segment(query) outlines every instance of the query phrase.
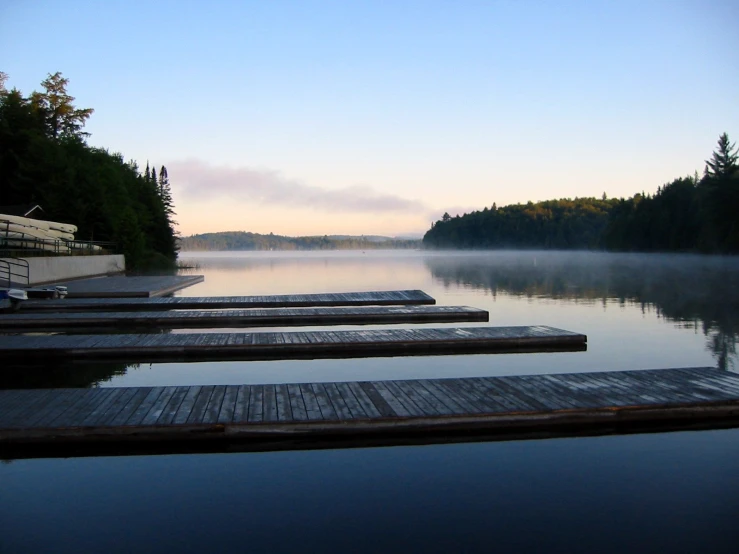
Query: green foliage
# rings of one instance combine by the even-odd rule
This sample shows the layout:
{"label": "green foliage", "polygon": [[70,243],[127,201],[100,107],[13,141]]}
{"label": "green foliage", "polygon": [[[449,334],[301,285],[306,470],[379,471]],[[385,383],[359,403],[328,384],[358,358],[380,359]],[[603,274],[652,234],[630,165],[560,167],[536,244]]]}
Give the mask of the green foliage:
{"label": "green foliage", "polygon": [[595,248],[607,223],[609,213],[617,201],[589,198],[553,200],[544,202],[511,205],[498,208],[495,204],[492,210],[477,211],[460,217],[450,218],[447,214],[430,229],[423,238],[424,245],[437,248]]}
{"label": "green foliage", "polygon": [[711,179],[722,179],[731,178],[737,170],[737,154],[735,144],[731,143],[727,134],[723,133],[719,138],[718,143],[718,149],[713,152],[711,159],[706,161],[705,176]]}
{"label": "green foliage", "polygon": [[453,218],[445,213],[441,220],[434,223],[423,239],[424,246],[434,248],[527,248],[550,249],[605,249],[623,251],[697,251],[719,253],[739,253],[739,174],[735,147],[725,132],[719,139],[717,149],[706,163],[705,175],[700,181],[697,175],[678,179],[659,188],[654,196],[639,194],[627,199],[608,199],[605,192],[601,199],[589,198],[564,199],[514,205],[474,212]]}
{"label": "green foliage", "polygon": [[45,121],[52,138],[65,137],[79,137],[89,135],[81,131],[94,109],[77,109],[73,104],[74,98],[67,93],[66,88],[69,82],[59,71],[54,74],[49,74],[41,84],[44,88],[44,92],[33,92],[30,99],[34,110],[38,111]]}
{"label": "green foliage", "polygon": [[330,237],[326,236],[300,237],[289,237],[271,234],[265,235],[246,232],[220,232],[194,235],[180,239],[180,248],[185,251],[267,250],[304,250],[373,249],[406,249],[419,248],[420,244],[419,240],[386,239],[382,240],[378,237]]}
{"label": "green foliage", "polygon": [[0,94],[0,180],[3,192],[3,204],[41,204],[48,219],[77,225],[76,239],[81,240],[116,242],[118,252],[125,254],[128,267],[140,267],[156,252],[173,262],[176,257],[176,238],[171,222],[172,205],[171,194],[163,199],[156,179],[147,179],[140,174],[135,164],[125,163],[121,155],[88,146],[84,141],[83,125],[93,110],[78,109],[72,104],[73,98],[66,93],[67,81],[58,72],[44,81],[45,92],[25,97],[16,89]]}

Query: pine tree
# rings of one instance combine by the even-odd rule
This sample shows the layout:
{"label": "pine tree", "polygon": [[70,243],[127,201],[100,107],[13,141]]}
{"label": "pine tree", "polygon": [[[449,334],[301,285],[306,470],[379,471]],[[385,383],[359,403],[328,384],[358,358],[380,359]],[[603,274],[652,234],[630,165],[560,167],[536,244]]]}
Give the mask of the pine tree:
{"label": "pine tree", "polygon": [[706,177],[710,179],[722,179],[730,177],[738,170],[737,162],[738,156],[736,150],[736,145],[731,143],[727,133],[724,133],[719,137],[717,150],[713,152],[711,159],[707,160],[704,172]]}
{"label": "pine tree", "polygon": [[67,93],[66,87],[69,80],[63,77],[60,71],[50,75],[40,84],[44,87],[44,92],[34,92],[31,96],[31,100],[36,109],[43,113],[46,120],[51,137],[55,139],[60,138],[72,137],[83,138],[90,134],[82,131],[87,120],[95,110],[91,109],[77,109],[73,104],[74,98]]}
{"label": "pine tree", "polygon": [[176,223],[171,219],[174,214],[175,216],[173,199],[172,198],[170,185],[167,170],[165,166],[161,166],[159,174],[158,189],[158,193],[164,205],[169,220],[171,224]]}

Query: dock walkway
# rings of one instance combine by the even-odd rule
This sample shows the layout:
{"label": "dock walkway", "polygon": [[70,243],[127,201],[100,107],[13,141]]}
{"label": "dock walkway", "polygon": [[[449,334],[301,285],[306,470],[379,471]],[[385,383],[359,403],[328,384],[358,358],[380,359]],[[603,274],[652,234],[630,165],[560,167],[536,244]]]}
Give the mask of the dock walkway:
{"label": "dock walkway", "polygon": [[382,291],[255,296],[203,297],[130,298],[69,298],[62,300],[40,300],[24,302],[22,308],[24,312],[33,311],[136,311],[187,310],[310,307],[358,306],[375,305],[379,306],[398,305],[432,305],[436,303],[432,297],[420,290],[400,290],[398,291]]}
{"label": "dock walkway", "polygon": [[204,276],[200,275],[186,276],[177,275],[155,276],[129,276],[117,275],[111,276],[81,279],[55,283],[67,287],[69,299],[80,298],[146,298],[163,296],[204,281]]}
{"label": "dock walkway", "polygon": [[367,307],[293,308],[235,310],[201,310],[145,312],[109,312],[19,313],[0,315],[0,332],[57,331],[78,332],[82,329],[96,331],[104,329],[112,330],[153,328],[160,329],[206,329],[248,327],[278,327],[320,325],[353,325],[386,324],[474,322],[487,322],[490,314],[485,310],[464,306],[371,306]]}
{"label": "dock walkway", "polygon": [[675,369],[522,376],[230,386],[186,386],[127,388],[0,390],[0,444],[4,448],[26,444],[43,444],[54,452],[68,443],[97,445],[141,441],[151,441],[160,446],[169,441],[211,441],[220,439],[245,441],[246,449],[304,448],[331,438],[333,447],[343,447],[343,441],[378,439],[391,442],[398,434],[430,436],[480,432],[506,434],[528,431],[551,433],[575,425],[607,430],[623,424],[670,422],[687,427],[701,421],[736,421],[739,414],[739,375],[710,368]]}
{"label": "dock walkway", "polygon": [[545,326],[505,327],[423,328],[288,332],[209,333],[61,335],[0,335],[0,357],[5,360],[107,360],[143,362],[152,361],[184,361],[287,359],[337,357],[354,357],[414,355],[565,350],[585,350],[587,340],[586,335]]}

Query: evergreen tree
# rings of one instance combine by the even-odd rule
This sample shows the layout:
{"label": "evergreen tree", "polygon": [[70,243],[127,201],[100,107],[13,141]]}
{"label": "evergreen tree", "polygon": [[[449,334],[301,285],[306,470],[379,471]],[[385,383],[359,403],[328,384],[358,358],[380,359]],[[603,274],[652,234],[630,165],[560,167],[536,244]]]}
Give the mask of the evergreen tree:
{"label": "evergreen tree", "polygon": [[711,160],[706,160],[705,172],[705,176],[710,179],[723,179],[731,177],[737,170],[737,154],[735,144],[731,143],[727,133],[722,133],[719,138],[717,150],[713,152]]}
{"label": "evergreen tree", "polygon": [[121,154],[112,154],[103,149],[90,147],[82,139],[81,128],[92,110],[78,110],[70,105],[73,99],[64,89],[66,81],[55,74],[56,91],[53,97],[36,92],[25,98],[17,89],[0,94],[0,186],[5,204],[41,204],[48,220],[74,223],[78,228],[75,239],[111,242],[113,252],[125,254],[127,266],[131,268],[158,265],[171,265],[176,257],[176,244],[168,213],[159,194],[156,173],[149,170],[149,181],[134,162],[125,162]]}
{"label": "evergreen tree", "polygon": [[167,170],[165,166],[161,166],[159,174],[158,189],[158,193],[164,205],[170,224],[174,225],[176,223],[172,220],[172,216],[176,215],[174,211],[174,203],[172,197],[168,174]]}
{"label": "evergreen tree", "polygon": [[83,138],[90,135],[82,131],[86,122],[94,111],[93,109],[77,109],[72,102],[76,99],[69,95],[66,90],[69,80],[63,77],[60,71],[49,75],[41,84],[45,92],[34,92],[31,96],[31,101],[36,109],[44,115],[51,137],[55,139],[72,137]]}

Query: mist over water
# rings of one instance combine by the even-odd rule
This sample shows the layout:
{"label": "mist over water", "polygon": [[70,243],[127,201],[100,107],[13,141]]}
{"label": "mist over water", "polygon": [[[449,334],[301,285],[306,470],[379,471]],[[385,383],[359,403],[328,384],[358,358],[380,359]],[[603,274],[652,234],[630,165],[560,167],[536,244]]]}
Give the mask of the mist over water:
{"label": "mist over water", "polygon": [[[405,289],[423,289],[443,305],[468,305],[490,311],[490,325],[548,325],[589,335],[587,352],[282,361],[198,363],[112,364],[61,364],[38,371],[23,367],[6,369],[0,376],[0,387],[240,384],[480,376],[708,366],[737,371],[736,343],[739,330],[739,262],[736,258],[688,255],[656,255],[537,251],[456,252],[392,251],[314,251],[306,252],[241,252],[181,253],[182,260],[197,267],[186,272],[206,275],[204,282],[177,293],[184,296],[259,295]],[[393,326],[361,326],[325,327],[327,329],[389,328]],[[477,326],[481,323],[426,324],[426,326]],[[213,329],[220,332],[244,332],[250,329]],[[276,329],[258,328],[256,332]]]}

